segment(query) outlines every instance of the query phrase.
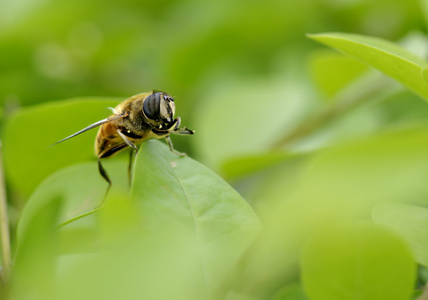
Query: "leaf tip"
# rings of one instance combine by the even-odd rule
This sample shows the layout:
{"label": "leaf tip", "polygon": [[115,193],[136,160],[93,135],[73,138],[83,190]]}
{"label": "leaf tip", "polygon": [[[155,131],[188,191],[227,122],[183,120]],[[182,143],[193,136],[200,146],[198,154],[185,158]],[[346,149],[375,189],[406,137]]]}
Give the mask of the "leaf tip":
{"label": "leaf tip", "polygon": [[317,35],[320,35],[318,34],[310,33],[306,33],[305,35],[306,37],[311,39],[315,39]]}

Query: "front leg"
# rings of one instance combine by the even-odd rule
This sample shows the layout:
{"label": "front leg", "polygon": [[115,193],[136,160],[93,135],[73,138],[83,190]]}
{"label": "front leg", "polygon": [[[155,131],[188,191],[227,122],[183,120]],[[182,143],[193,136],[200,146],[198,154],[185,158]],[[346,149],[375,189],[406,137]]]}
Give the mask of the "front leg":
{"label": "front leg", "polygon": [[129,185],[131,188],[132,180],[132,165],[134,154],[134,153],[131,148],[129,154],[128,174]]}
{"label": "front leg", "polygon": [[185,153],[179,152],[174,149],[173,146],[170,136],[166,136],[165,138],[168,144],[171,151],[172,152],[180,156],[187,156],[187,154]]}
{"label": "front leg", "polygon": [[118,133],[127,145],[135,150],[136,153],[138,153],[138,147],[127,138],[120,130],[121,129],[117,129],[117,131]]}
{"label": "front leg", "polygon": [[189,129],[185,127],[183,128],[178,128],[174,129],[175,130],[171,132],[178,135],[192,135],[196,132],[193,130]]}

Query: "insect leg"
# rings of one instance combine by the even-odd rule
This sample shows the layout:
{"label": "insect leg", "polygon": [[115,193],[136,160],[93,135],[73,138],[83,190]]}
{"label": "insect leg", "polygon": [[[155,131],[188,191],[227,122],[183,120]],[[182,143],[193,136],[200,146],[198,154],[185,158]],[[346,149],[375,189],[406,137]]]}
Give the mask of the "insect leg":
{"label": "insect leg", "polygon": [[132,177],[132,172],[131,174],[132,169],[132,165],[133,157],[134,153],[133,153],[132,149],[135,150],[135,154],[139,153],[138,152],[138,147],[133,143],[118,129],[117,130],[118,134],[119,134],[126,144],[127,145],[132,148],[130,152],[130,156],[129,160],[128,171],[129,184],[131,187]]}
{"label": "insect leg", "polygon": [[132,148],[129,153],[130,154],[129,157],[128,174],[129,182],[129,186],[131,186],[132,180],[132,164],[134,155],[134,151],[132,151]]}
{"label": "insect leg", "polygon": [[98,167],[100,175],[107,181],[108,185],[105,195],[101,204],[97,208],[101,207],[103,205],[106,198],[111,187],[112,183],[106,171],[102,165],[101,163],[101,159],[108,157],[112,155],[125,148],[127,146],[126,142],[121,144],[117,145],[99,154],[98,159]]}
{"label": "insect leg", "polygon": [[99,207],[101,207],[103,205],[106,198],[110,189],[112,184],[110,179],[101,163],[101,157],[99,157],[98,160],[98,166],[99,172],[103,178],[107,181],[108,185],[105,195],[102,202]]}
{"label": "insect leg", "polygon": [[170,136],[166,136],[165,138],[168,144],[171,151],[172,152],[180,156],[187,156],[187,154],[185,153],[179,152],[174,149],[173,146]]}
{"label": "insect leg", "polygon": [[127,145],[135,150],[136,153],[138,153],[138,147],[133,143],[118,129],[117,130],[118,133]]}
{"label": "insect leg", "polygon": [[194,131],[185,127],[186,128],[178,128],[174,129],[175,130],[171,132],[178,135],[193,135],[194,133]]}
{"label": "insect leg", "polygon": [[179,117],[177,117],[176,121],[175,119],[175,124],[173,125],[174,129],[171,132],[175,134],[182,135],[193,135],[194,133],[194,131],[185,127],[183,128],[179,128],[179,127],[181,123],[181,118]]}

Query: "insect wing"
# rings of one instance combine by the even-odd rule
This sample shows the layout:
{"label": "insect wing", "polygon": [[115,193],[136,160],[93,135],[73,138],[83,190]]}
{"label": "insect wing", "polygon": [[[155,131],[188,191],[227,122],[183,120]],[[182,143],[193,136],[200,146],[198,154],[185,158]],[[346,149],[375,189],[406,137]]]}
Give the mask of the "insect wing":
{"label": "insect wing", "polygon": [[74,137],[91,129],[98,127],[102,125],[113,121],[122,118],[126,116],[122,114],[121,115],[117,115],[113,117],[111,117],[104,119],[92,124],[85,128],[63,139],[58,141],[48,147],[50,147],[60,143]]}

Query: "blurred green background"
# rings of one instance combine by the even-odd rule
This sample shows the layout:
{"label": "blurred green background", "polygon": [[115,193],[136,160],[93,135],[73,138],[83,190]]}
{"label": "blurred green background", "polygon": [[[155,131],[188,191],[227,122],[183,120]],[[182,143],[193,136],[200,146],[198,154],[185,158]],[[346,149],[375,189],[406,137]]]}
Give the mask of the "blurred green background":
{"label": "blurred green background", "polygon": [[185,114],[188,119],[199,105],[225,86],[241,88],[250,80],[266,84],[281,81],[294,62],[293,76],[302,80],[308,89],[312,86],[305,78],[308,53],[321,46],[305,38],[305,34],[329,31],[356,32],[398,41],[412,31],[424,30],[425,25],[418,1],[340,1],[328,0],[308,1],[120,1],[22,1],[3,0],[0,5],[0,43],[1,57],[0,98],[6,109],[43,102],[78,96],[115,96],[124,97],[155,88],[166,90],[177,97],[181,114]]}
{"label": "blurred green background", "polygon": [[[420,2],[400,0],[359,1],[311,0],[295,1],[94,1],[22,1],[3,0],[0,4],[0,96],[3,116],[7,116],[18,107],[73,97],[89,96],[126,98],[139,92],[155,89],[167,91],[177,99],[177,111],[185,125],[198,131],[194,143],[178,138],[179,147],[191,152],[193,156],[215,169],[227,158],[238,155],[258,153],[267,149],[310,113],[323,105],[366,68],[362,65],[328,50],[306,38],[304,34],[331,31],[353,32],[380,37],[396,41],[426,30]],[[69,122],[74,122],[78,115],[77,111],[65,116]],[[193,143],[192,148],[185,143]]]}
{"label": "blurred green background", "polygon": [[[426,205],[428,112],[426,102],[378,72],[355,60],[329,49],[306,37],[306,33],[347,32],[379,37],[396,42],[425,59],[427,55],[426,33],[428,1],[404,0],[269,0],[265,1],[231,0],[199,1],[195,0],[165,1],[1,0],[0,5],[0,122],[13,233],[24,204],[40,182],[56,170],[81,161],[94,160],[92,140],[97,130],[47,150],[46,146],[108,115],[104,108],[138,93],[154,89],[166,91],[175,98],[177,111],[184,125],[196,131],[193,137],[173,137],[175,147],[220,174],[249,202],[262,221],[267,234],[261,237],[241,270],[242,278],[232,282],[237,293],[261,296],[253,299],[281,299],[280,288],[296,281],[300,248],[308,233],[329,220],[339,218],[371,219],[371,207],[384,200],[409,201]],[[58,100],[78,97],[80,101],[63,103]],[[108,105],[93,100],[104,97]]]}
{"label": "blurred green background", "polygon": [[[337,98],[341,91],[367,70],[366,66],[322,46],[307,38],[304,34],[331,31],[352,32],[379,37],[395,41],[408,41],[416,52],[423,47],[423,40],[418,35],[425,31],[423,2],[399,0],[359,1],[310,0],[296,1],[97,1],[19,1],[5,0],[0,3],[0,96],[3,117],[20,107],[74,97],[118,97],[117,102],[132,95],[153,89],[163,90],[174,96],[177,102],[177,114],[181,116],[184,124],[198,133],[190,139],[175,137],[176,145],[218,172],[229,159],[245,155],[258,154],[269,150],[315,112],[322,110]],[[334,126],[333,133],[322,133],[316,138],[303,143],[303,149],[313,149],[333,139],[356,136],[377,130],[392,119],[400,119],[410,114],[425,115],[418,107],[426,105],[409,94],[402,96],[391,82],[387,89],[397,98],[381,109],[371,109]],[[79,129],[79,112],[71,111],[66,115],[60,115],[71,127],[47,142],[51,143]],[[402,105],[399,97],[412,98]],[[29,135],[22,133],[22,141]],[[372,79],[366,86],[371,89]]]}

